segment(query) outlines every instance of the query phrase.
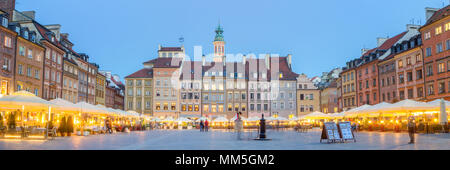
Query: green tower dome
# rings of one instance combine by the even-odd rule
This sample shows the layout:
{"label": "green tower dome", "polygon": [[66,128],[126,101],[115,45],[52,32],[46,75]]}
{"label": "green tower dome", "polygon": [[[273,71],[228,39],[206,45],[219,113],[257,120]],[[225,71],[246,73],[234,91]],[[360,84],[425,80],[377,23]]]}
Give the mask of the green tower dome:
{"label": "green tower dome", "polygon": [[215,31],[216,33],[216,35],[214,41],[224,41],[224,40],[223,31],[224,33],[222,26],[221,28],[220,23]]}

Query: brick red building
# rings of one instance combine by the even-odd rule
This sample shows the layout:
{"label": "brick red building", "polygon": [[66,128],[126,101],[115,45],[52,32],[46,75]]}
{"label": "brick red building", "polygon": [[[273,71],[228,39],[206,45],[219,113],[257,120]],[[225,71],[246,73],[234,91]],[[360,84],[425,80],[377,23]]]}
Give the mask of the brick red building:
{"label": "brick red building", "polygon": [[382,38],[378,38],[378,47],[368,51],[361,57],[362,61],[356,69],[357,78],[358,82],[357,81],[357,85],[358,107],[365,104],[369,104],[371,105],[379,103],[380,99],[379,100],[379,95],[378,68],[379,58],[385,58],[391,52],[387,53],[390,49],[400,38],[404,36],[406,32],[397,35],[391,38],[387,39]]}
{"label": "brick red building", "polygon": [[432,100],[441,98],[445,98],[446,100],[450,100],[450,49],[450,6],[447,6],[439,10],[439,9],[426,8],[427,21],[425,25],[420,28],[420,31],[422,35],[424,60],[425,80],[426,100]]}

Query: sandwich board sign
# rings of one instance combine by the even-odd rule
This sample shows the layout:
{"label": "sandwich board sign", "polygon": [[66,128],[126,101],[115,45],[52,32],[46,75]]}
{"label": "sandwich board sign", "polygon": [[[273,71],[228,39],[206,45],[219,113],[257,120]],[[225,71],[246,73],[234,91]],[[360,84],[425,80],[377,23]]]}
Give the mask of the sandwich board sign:
{"label": "sandwich board sign", "polygon": [[356,142],[356,140],[353,133],[351,125],[351,122],[339,122],[338,125],[341,136],[341,137],[344,141],[349,140],[354,140],[352,141]]}
{"label": "sandwich board sign", "polygon": [[335,122],[325,122],[323,128],[320,142],[322,142],[322,140],[327,140],[328,143],[332,143],[337,141],[341,141],[341,139],[339,131],[337,126]]}

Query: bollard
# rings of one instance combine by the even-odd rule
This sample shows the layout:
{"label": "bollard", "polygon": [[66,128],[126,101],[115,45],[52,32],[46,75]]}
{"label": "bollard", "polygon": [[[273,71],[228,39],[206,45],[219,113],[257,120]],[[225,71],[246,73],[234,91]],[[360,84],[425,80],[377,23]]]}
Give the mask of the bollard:
{"label": "bollard", "polygon": [[259,138],[262,139],[266,139],[266,128],[265,123],[266,125],[263,113],[262,115],[262,119],[260,121],[260,131]]}

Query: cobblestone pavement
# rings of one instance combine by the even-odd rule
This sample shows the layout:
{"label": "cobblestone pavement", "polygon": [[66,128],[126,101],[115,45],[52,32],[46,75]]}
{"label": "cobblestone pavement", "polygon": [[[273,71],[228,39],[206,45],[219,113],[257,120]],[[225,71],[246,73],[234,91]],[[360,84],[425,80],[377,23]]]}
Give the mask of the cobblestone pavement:
{"label": "cobblestone pavement", "polygon": [[450,150],[450,134],[416,134],[416,144],[408,144],[409,138],[407,133],[371,132],[363,132],[355,133],[357,143],[351,142],[336,144],[323,144],[319,142],[321,132],[318,128],[307,133],[299,133],[291,130],[281,131],[268,130],[267,137],[273,140],[267,141],[257,141],[251,140],[257,136],[257,131],[249,131],[242,134],[242,140],[238,140],[236,133],[224,130],[213,130],[209,132],[200,132],[196,130],[158,130],[138,132],[112,134],[110,135],[94,135],[85,137],[77,136],[58,138],[54,140],[42,141],[35,140],[28,141],[0,139],[0,150]]}

